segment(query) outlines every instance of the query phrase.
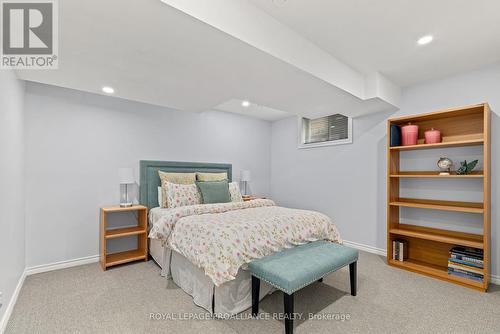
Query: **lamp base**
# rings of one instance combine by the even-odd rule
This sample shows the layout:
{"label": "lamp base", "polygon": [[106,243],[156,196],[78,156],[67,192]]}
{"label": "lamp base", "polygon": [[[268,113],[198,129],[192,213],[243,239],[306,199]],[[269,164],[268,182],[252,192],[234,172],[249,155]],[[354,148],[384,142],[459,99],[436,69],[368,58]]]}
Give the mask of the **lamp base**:
{"label": "lamp base", "polygon": [[120,203],[120,207],[132,207],[133,205],[133,203]]}

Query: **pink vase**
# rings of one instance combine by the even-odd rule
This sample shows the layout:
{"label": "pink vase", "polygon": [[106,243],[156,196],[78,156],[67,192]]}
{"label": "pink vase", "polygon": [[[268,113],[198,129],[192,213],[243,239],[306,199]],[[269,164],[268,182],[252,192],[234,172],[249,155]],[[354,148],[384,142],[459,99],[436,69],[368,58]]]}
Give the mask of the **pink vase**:
{"label": "pink vase", "polygon": [[410,122],[409,124],[401,127],[402,135],[402,145],[405,146],[411,145],[415,145],[417,144],[418,136],[418,126],[416,125],[412,125]]}
{"label": "pink vase", "polygon": [[435,130],[434,128],[430,128],[432,129],[430,130],[425,131],[424,136],[425,134],[425,144],[431,144],[440,143],[441,141],[441,134],[439,130]]}

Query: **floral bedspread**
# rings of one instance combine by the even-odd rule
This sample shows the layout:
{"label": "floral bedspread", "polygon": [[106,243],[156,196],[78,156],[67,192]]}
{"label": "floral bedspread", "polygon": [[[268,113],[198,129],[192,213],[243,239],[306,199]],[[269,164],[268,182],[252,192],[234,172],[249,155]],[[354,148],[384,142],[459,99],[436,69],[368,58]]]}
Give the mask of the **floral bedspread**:
{"label": "floral bedspread", "polygon": [[176,208],[169,211],[155,222],[150,232],[149,237],[163,240],[171,248],[184,256],[197,266],[203,269],[212,280],[216,286],[235,278],[240,267],[254,260],[297,245],[319,240],[326,240],[341,243],[341,239],[337,229],[328,217],[318,212],[278,207],[270,200],[260,199],[246,202],[235,202],[216,204],[195,205]]}

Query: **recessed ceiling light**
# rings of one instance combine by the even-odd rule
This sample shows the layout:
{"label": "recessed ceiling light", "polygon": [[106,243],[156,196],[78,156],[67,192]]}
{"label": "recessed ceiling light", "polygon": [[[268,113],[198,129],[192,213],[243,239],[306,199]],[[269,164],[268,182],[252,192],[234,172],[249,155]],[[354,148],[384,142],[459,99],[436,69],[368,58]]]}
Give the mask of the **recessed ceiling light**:
{"label": "recessed ceiling light", "polygon": [[108,86],[104,86],[103,88],[102,86],[102,91],[107,94],[112,94],[114,93],[114,89],[113,88]]}
{"label": "recessed ceiling light", "polygon": [[246,100],[242,101],[241,105],[244,107],[249,107],[250,106],[250,102]]}
{"label": "recessed ceiling light", "polygon": [[417,43],[420,45],[424,45],[428,44],[433,41],[433,36],[431,35],[427,35],[425,36],[424,36],[419,39],[418,39]]}

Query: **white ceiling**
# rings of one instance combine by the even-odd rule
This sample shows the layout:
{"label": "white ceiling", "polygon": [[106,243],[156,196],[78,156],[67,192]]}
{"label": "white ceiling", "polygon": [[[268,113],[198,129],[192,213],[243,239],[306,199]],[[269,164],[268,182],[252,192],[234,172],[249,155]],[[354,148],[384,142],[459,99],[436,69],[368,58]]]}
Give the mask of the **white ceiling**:
{"label": "white ceiling", "polygon": [[378,72],[373,72],[367,75],[360,73],[331,55],[271,16],[245,0],[214,0],[201,2],[197,0],[160,0],[166,4],[239,40],[304,72],[329,84],[332,90],[337,90],[347,93],[361,101],[380,100],[384,109],[398,107],[401,93],[400,88]]}
{"label": "white ceiling", "polygon": [[[280,50],[280,54],[258,46],[232,32],[223,30],[156,0],[93,0],[80,1],[60,1],[59,69],[48,71],[18,71],[22,79],[101,94],[101,87],[107,85],[115,89],[115,96],[181,110],[197,112],[213,109],[239,113],[268,120],[273,120],[297,114],[313,117],[339,112],[353,117],[394,108],[398,90],[386,77],[404,85],[455,72],[499,60],[500,19],[491,20],[499,11],[493,11],[496,1],[465,1],[461,0],[433,2],[436,13],[421,13],[423,8],[430,8],[431,1],[409,1],[377,1],[377,9],[370,1],[288,0],[281,6],[275,6],[272,0],[212,0],[204,5],[211,7],[219,2],[218,12],[225,14],[227,9],[223,2],[253,7],[262,20],[247,28],[269,36],[271,44],[278,43],[286,37],[293,37],[301,53],[289,52],[290,58]],[[434,33],[436,42],[421,48],[415,47],[415,39],[424,33]],[[262,29],[264,19],[276,21],[276,25],[289,26],[284,33]],[[457,42],[468,28],[476,33],[464,45]],[[332,68],[331,63],[343,70],[322,76],[321,70]],[[233,21],[242,22],[250,13],[241,10]],[[240,103],[244,99],[251,100],[253,107],[242,110]],[[314,62],[312,55],[320,55],[325,62]],[[380,91],[366,88],[371,82],[373,87],[385,87]],[[456,10],[452,3],[458,2],[463,10]],[[338,76],[343,71],[352,76]],[[184,4],[189,0],[176,1]]]}
{"label": "white ceiling", "polygon": [[[406,86],[476,68],[500,61],[500,1],[495,0],[350,0],[249,0],[263,10],[345,63],[366,74],[378,71],[400,86]],[[434,42],[425,46],[418,46],[415,41],[420,37],[429,34],[434,35]]]}
{"label": "white ceiling", "polygon": [[288,117],[290,117],[290,113],[284,111],[271,108],[266,106],[260,105],[253,103],[246,107],[242,104],[244,100],[232,99],[212,108],[215,110],[228,112],[241,114],[247,116],[263,119],[269,121],[274,121]]}
{"label": "white ceiling", "polygon": [[144,0],[139,3],[135,0],[88,0],[84,1],[60,1],[59,70],[35,71],[26,70],[17,72],[22,79],[101,94],[101,87],[107,85],[115,89],[114,96],[186,111],[200,112],[211,109],[233,99],[247,99],[256,104],[278,110],[314,117],[341,111],[352,116],[373,112],[388,106],[376,99],[364,101],[314,76],[222,32],[157,0]]}

